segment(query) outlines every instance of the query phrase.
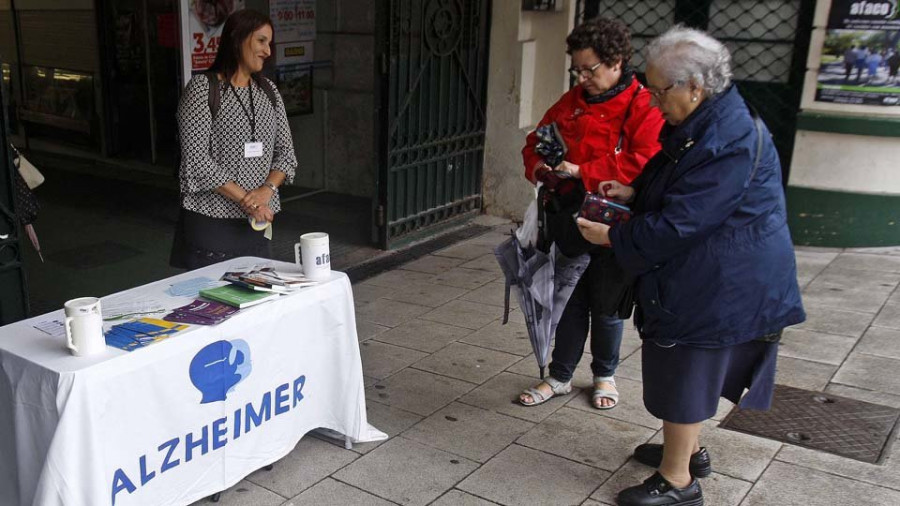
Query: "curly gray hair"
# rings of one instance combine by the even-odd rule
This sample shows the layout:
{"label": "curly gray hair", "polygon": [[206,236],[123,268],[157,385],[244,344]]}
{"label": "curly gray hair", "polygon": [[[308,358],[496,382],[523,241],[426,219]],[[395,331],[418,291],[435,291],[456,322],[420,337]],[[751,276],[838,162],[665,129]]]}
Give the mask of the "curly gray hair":
{"label": "curly gray hair", "polygon": [[679,25],[671,28],[650,42],[645,51],[645,57],[648,66],[651,65],[672,83],[680,85],[693,84],[705,90],[708,95],[715,95],[725,90],[731,82],[732,73],[730,52],[723,44],[704,32]]}

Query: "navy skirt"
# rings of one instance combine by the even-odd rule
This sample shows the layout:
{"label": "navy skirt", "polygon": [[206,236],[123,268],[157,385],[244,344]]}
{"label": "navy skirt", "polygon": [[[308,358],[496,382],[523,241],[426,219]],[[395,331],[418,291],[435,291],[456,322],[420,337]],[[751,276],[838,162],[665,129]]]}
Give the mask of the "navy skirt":
{"label": "navy skirt", "polygon": [[720,397],[724,397],[744,409],[770,409],[774,387],[778,343],[755,340],[733,346],[718,348],[703,348],[677,344],[670,347],[663,347],[651,341],[644,341],[642,346],[643,390],[645,407],[652,415],[665,421],[684,424],[697,423],[713,417],[717,410]]}

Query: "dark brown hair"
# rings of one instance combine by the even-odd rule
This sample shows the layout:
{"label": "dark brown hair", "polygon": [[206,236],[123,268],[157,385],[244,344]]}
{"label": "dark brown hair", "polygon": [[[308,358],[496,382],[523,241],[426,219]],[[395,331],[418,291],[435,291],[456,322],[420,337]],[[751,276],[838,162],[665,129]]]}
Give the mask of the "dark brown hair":
{"label": "dark brown hair", "polygon": [[623,22],[613,19],[598,17],[587,21],[575,28],[566,40],[568,54],[585,49],[592,49],[603,64],[611,67],[620,61],[624,66],[629,62],[633,54],[629,29]]}
{"label": "dark brown hair", "polygon": [[257,11],[248,9],[244,9],[232,13],[225,21],[216,57],[209,71],[219,72],[223,74],[228,81],[237,70],[240,62],[243,43],[257,30],[264,26],[272,26],[272,21],[267,15]]}

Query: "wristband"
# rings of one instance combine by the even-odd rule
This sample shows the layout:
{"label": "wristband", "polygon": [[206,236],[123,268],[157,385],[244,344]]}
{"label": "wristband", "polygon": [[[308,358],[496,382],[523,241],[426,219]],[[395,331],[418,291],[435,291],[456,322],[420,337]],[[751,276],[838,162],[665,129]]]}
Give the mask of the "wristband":
{"label": "wristband", "polygon": [[278,188],[272,183],[267,181],[263,183],[263,186],[265,186],[269,188],[274,192],[272,193],[278,194]]}

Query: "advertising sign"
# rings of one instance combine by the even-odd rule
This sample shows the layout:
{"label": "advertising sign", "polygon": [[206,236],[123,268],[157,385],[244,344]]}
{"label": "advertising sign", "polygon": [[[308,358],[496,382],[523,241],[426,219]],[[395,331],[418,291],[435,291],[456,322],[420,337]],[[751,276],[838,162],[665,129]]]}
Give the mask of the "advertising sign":
{"label": "advertising sign", "polygon": [[316,36],[316,0],[270,0],[270,17],[274,25],[275,39],[277,43],[305,40],[314,40]]}
{"label": "advertising sign", "polygon": [[215,59],[224,22],[231,13],[245,8],[245,0],[188,0],[187,20],[188,35],[185,42],[189,46],[190,64],[190,74],[201,72],[209,68]]}
{"label": "advertising sign", "polygon": [[870,1],[833,0],[829,14],[825,40],[823,44],[815,97],[815,101],[845,104],[888,106],[900,105],[900,82],[897,78],[900,65],[900,51],[897,46],[900,41],[900,16],[898,12],[898,0]]}

